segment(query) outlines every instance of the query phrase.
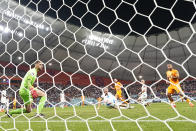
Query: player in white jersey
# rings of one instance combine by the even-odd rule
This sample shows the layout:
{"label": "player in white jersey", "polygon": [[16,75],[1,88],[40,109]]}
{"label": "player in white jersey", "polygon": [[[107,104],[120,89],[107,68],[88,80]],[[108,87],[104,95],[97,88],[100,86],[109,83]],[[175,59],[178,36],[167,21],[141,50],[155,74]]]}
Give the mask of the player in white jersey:
{"label": "player in white jersey", "polygon": [[127,105],[122,103],[123,102],[118,102],[116,98],[112,93],[108,91],[108,88],[104,88],[104,92],[101,97],[100,99],[99,97],[98,103],[99,101],[98,106],[97,110],[98,109],[99,109],[101,105],[101,101],[105,104],[106,104],[107,107],[118,108],[119,106],[122,107],[127,107]]}
{"label": "player in white jersey", "polygon": [[147,98],[147,86],[145,86],[145,80],[141,80],[142,85],[141,89],[141,93],[140,91],[138,101],[139,102],[145,106],[147,106],[148,105],[149,107],[149,103],[146,102]]}
{"label": "player in white jersey", "polygon": [[4,111],[6,108],[7,99],[6,98],[6,90],[2,90],[4,91],[1,91],[1,111]]}
{"label": "player in white jersey", "polygon": [[6,101],[6,110],[8,110],[9,106],[9,98],[7,96]]}
{"label": "player in white jersey", "polygon": [[65,99],[63,91],[61,94],[60,92],[60,100],[61,102],[60,107],[63,108],[64,106]]}

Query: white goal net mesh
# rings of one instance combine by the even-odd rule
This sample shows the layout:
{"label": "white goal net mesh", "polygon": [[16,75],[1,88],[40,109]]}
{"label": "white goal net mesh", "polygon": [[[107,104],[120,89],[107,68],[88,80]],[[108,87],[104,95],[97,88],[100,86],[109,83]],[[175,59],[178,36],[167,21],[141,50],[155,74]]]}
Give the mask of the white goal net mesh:
{"label": "white goal net mesh", "polygon": [[[142,122],[159,122],[169,130],[175,130],[168,122],[187,122],[196,123],[196,119],[193,114],[186,115],[185,110],[178,108],[171,107],[170,103],[165,93],[168,86],[166,77],[167,65],[169,62],[180,72],[180,83],[183,88],[184,93],[194,104],[196,97],[196,72],[194,66],[196,63],[196,12],[195,14],[196,6],[195,1],[173,0],[117,0],[114,2],[111,0],[0,0],[0,82],[1,98],[3,94],[6,90],[7,110],[11,110],[16,98],[16,108],[24,107],[24,104],[19,95],[19,88],[22,80],[26,72],[31,69],[37,60],[41,60],[44,64],[44,70],[38,73],[38,77],[35,86],[47,94],[47,101],[43,110],[44,118],[38,118],[26,113],[15,115],[9,118],[3,113],[0,115],[0,129],[5,130],[37,130],[34,126],[40,127],[40,130],[55,130],[51,125],[55,127],[55,123],[62,125],[62,130],[71,130],[70,123],[85,123],[87,130],[99,130],[92,128],[98,123],[108,123],[107,130],[118,130],[114,123],[134,123],[139,130],[143,130],[145,126]],[[136,108],[132,109],[108,109],[104,106],[97,110],[98,102],[98,98],[103,94],[103,88],[112,85],[115,78],[119,80],[123,85],[122,92],[123,98]],[[142,79],[146,80],[147,92],[147,102],[153,103],[149,108],[137,101],[142,85],[140,81]],[[181,104],[181,99],[177,94],[173,94],[174,101]],[[32,105],[32,107],[35,112],[39,99],[35,99]],[[114,96],[116,91],[109,89]],[[25,124],[24,129],[20,125]],[[1,111],[3,112],[3,106],[1,106]],[[76,125],[80,128],[80,124]],[[168,116],[167,113],[172,115]]]}

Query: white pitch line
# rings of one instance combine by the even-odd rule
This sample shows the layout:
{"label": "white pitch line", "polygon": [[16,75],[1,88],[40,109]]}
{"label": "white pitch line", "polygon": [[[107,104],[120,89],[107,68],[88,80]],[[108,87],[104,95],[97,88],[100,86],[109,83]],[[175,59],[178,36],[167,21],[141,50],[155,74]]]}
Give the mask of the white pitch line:
{"label": "white pitch line", "polygon": [[[167,122],[192,122],[193,123],[194,122],[196,122],[196,120],[191,121],[187,120],[167,120]],[[122,122],[120,123],[127,122],[135,122],[137,121],[123,120],[112,120],[112,122]],[[138,120],[138,122],[161,122],[158,120]],[[88,120],[88,122],[109,122],[106,120]],[[68,123],[69,122],[86,122],[82,120],[67,120],[66,122]],[[54,122],[52,123],[59,122],[65,122],[63,121],[56,120],[58,121],[53,120],[55,121],[46,121],[49,122]],[[0,123],[10,123],[13,121],[0,121]],[[39,122],[37,123],[42,122],[47,122],[45,121],[29,121],[33,123],[36,122],[34,123]],[[21,123],[26,122],[28,121],[16,121],[16,123]]]}

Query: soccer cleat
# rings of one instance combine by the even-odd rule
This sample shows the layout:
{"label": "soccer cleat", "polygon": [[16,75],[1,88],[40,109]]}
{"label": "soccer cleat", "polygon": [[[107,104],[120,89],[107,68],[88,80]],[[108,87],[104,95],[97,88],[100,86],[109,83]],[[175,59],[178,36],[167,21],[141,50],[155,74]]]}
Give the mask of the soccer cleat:
{"label": "soccer cleat", "polygon": [[171,103],[171,106],[175,108],[176,108],[176,107],[175,103]]}
{"label": "soccer cleat", "polygon": [[143,105],[145,106],[149,106],[151,105],[147,102],[147,103]]}
{"label": "soccer cleat", "polygon": [[45,115],[41,113],[39,114],[34,115],[38,117],[44,118],[45,116]]}
{"label": "soccer cleat", "polygon": [[8,117],[11,117],[13,115],[9,114],[9,111],[6,111],[5,114],[7,114]]}
{"label": "soccer cleat", "polygon": [[194,104],[190,102],[189,103],[190,107],[194,107]]}

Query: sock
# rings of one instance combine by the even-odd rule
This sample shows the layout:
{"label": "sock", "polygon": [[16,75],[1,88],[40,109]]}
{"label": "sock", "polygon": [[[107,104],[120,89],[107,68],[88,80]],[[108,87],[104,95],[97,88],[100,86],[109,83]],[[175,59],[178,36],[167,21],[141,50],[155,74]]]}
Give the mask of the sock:
{"label": "sock", "polygon": [[174,103],[174,100],[171,98],[169,98],[170,104]]}
{"label": "sock", "polygon": [[10,115],[15,114],[22,114],[22,112],[25,113],[27,113],[26,109],[20,108],[19,109],[13,110],[9,112]]}
{"label": "sock", "polygon": [[187,97],[186,102],[189,103],[190,103],[190,101]]}
{"label": "sock", "polygon": [[46,96],[42,96],[40,100],[40,102],[38,106],[38,114],[40,114],[45,104],[46,100]]}
{"label": "sock", "polygon": [[123,99],[120,100],[122,101],[127,104],[129,103],[127,102]]}

